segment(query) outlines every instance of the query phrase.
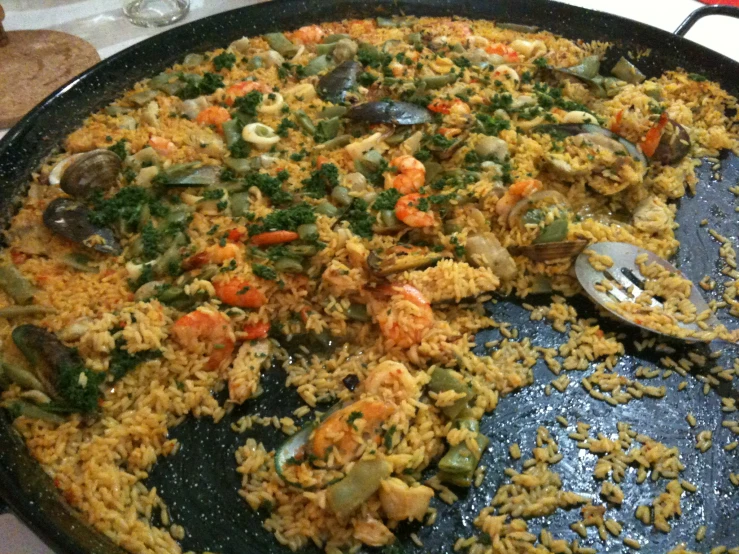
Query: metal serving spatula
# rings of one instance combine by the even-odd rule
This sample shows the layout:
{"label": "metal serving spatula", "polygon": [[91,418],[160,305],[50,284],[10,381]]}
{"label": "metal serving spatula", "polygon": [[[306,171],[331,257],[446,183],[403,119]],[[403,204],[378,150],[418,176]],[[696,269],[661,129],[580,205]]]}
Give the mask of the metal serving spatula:
{"label": "metal serving spatula", "polygon": [[[697,338],[676,337],[637,323],[615,311],[608,305],[613,303],[634,302],[643,292],[646,279],[641,273],[635,261],[640,254],[646,254],[648,263],[654,262],[675,273],[685,277],[675,266],[651,252],[627,243],[613,242],[594,243],[578,256],[575,266],[577,278],[590,298],[617,318],[624,322],[658,334],[697,343]],[[614,266],[603,271],[599,271],[593,268],[586,253],[589,250],[610,257]],[[709,308],[695,284],[692,284],[690,299],[700,313]],[[696,324],[677,322],[680,327],[697,332],[705,331]],[[716,316],[712,315],[704,322],[712,329],[720,324]],[[655,297],[651,302],[652,306],[660,308],[663,304]],[[607,291],[599,290],[604,287],[595,288],[598,283],[610,285]]]}

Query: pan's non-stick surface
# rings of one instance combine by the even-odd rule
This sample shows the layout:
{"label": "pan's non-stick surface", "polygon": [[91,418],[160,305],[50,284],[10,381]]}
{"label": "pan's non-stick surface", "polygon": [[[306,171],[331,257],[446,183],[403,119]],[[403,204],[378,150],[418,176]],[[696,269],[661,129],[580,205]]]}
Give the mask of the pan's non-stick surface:
{"label": "pan's non-stick surface", "polygon": [[[562,476],[563,488],[590,496],[598,504],[600,485],[591,475],[596,458],[580,450],[555,420],[558,415],[592,424],[592,432],[615,436],[617,421],[629,422],[634,429],[679,449],[686,468],[681,477],[699,486],[698,493],[682,495],[683,516],[674,520],[673,531],[665,536],[633,518],[636,505],[649,503],[665,488],[665,479],[636,486],[634,470],[628,471],[623,486],[626,497],[622,507],[609,507],[607,515],[623,523],[623,535],[639,539],[643,552],[663,553],[682,541],[698,551],[720,545],[739,546],[739,490],[729,483],[729,472],[739,472],[739,460],[720,447],[734,439],[720,422],[733,414],[723,414],[717,393],[702,394],[702,384],[692,375],[687,390],[677,392],[678,375],[665,380],[669,392],[663,400],[643,399],[615,408],[589,397],[578,383],[588,372],[572,372],[573,384],[563,393],[544,394],[544,387],[554,376],[540,363],[534,368],[535,384],[502,400],[494,413],[483,420],[483,430],[493,440],[481,463],[488,468],[483,486],[460,492],[461,500],[452,507],[435,501],[440,514],[434,527],[406,526],[399,531],[405,552],[451,552],[455,539],[473,534],[472,520],[504,480],[504,467],[522,468],[508,457],[507,447],[516,441],[526,454],[533,446],[537,426],[546,426],[558,442],[565,459],[552,468]],[[638,64],[651,77],[678,66],[707,75],[736,95],[739,82],[739,64],[683,39],[628,20],[542,0],[488,1],[431,0],[404,2],[352,0],[339,2],[298,0],[263,4],[214,16],[156,36],[101,63],[35,109],[0,142],[0,213],[6,223],[17,196],[35,166],[93,111],[102,107],[142,78],[155,74],[187,54],[221,46],[239,37],[298,27],[313,22],[399,13],[422,15],[455,15],[537,25],[573,39],[613,41],[615,48],[608,58],[617,59],[624,51],[651,48],[653,53]],[[237,493],[240,482],[234,457],[234,450],[252,435],[271,449],[283,439],[280,433],[259,429],[240,435],[230,430],[230,423],[247,413],[286,416],[300,403],[294,391],[285,389],[282,370],[272,369],[264,377],[265,394],[239,407],[216,426],[212,421],[189,419],[170,433],[181,441],[182,449],[175,455],[157,462],[146,485],[155,486],[169,506],[173,521],[186,527],[183,550],[265,554],[283,552],[272,536],[260,527],[264,514],[253,514]],[[50,480],[31,457],[13,430],[6,412],[0,416],[0,491],[14,510],[59,551],[64,553],[121,552],[105,538],[87,528],[59,498]],[[715,180],[712,169],[703,164],[697,197],[680,200],[677,265],[694,281],[708,274],[721,283],[718,244],[698,223],[705,218],[722,234],[735,240],[739,230],[735,198],[727,189],[739,180],[739,160],[730,154],[722,158],[721,180]],[[511,322],[537,345],[555,347],[565,338],[540,322],[532,322],[518,301],[504,300],[489,306],[490,313],[498,320]],[[616,370],[633,379],[636,366],[658,363],[658,356],[639,354],[631,342],[641,337],[632,331],[603,320],[603,329],[624,332],[627,352]],[[577,512],[558,511],[550,517],[531,521],[533,531],[544,525],[558,538],[577,539],[567,525],[580,517]],[[590,537],[580,542],[603,552],[623,552],[621,538],[601,542],[591,528]],[[714,447],[703,455],[695,449],[695,435],[702,429],[714,430]],[[596,315],[592,307],[582,299],[574,301],[581,317]],[[708,525],[706,540],[699,545],[694,538],[698,526]],[[728,350],[718,362],[729,368],[737,352]],[[406,536],[415,531],[426,545],[418,549]],[[684,420],[689,411],[696,416],[699,425],[692,430]],[[497,332],[483,332],[478,338],[478,345],[497,337]],[[529,303],[549,303],[547,298],[529,298]],[[737,396],[725,383],[722,394]]]}

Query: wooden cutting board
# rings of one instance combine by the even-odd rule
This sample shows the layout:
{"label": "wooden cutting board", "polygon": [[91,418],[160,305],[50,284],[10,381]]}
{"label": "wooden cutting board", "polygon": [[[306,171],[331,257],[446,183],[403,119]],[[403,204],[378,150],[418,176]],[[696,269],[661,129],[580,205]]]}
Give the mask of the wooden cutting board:
{"label": "wooden cutting board", "polygon": [[92,45],[80,38],[66,33],[48,30],[18,31],[3,32],[2,21],[4,14],[0,5],[0,128],[10,127],[45,97],[75,76],[99,61],[100,57]]}

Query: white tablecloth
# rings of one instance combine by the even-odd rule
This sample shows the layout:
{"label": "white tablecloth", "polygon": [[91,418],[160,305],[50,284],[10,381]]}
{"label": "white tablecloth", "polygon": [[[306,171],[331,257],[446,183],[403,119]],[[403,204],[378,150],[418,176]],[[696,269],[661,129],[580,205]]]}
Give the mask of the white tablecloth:
{"label": "white tablecloth", "polygon": [[[165,29],[145,29],[131,25],[124,17],[120,8],[122,2],[106,0],[6,0],[2,3],[6,12],[5,29],[10,30],[37,29],[44,28],[62,31],[77,35],[93,44],[103,59]],[[639,21],[672,32],[699,4],[693,0],[620,0],[616,2],[605,0],[563,0],[567,3],[608,12]],[[723,16],[712,16],[702,20],[688,33],[688,38],[739,61],[739,20]],[[0,554],[53,554],[11,515],[0,516]],[[191,12],[178,24],[183,24],[217,13],[256,3],[261,0],[191,0]],[[0,138],[5,134],[6,130],[0,130]]]}

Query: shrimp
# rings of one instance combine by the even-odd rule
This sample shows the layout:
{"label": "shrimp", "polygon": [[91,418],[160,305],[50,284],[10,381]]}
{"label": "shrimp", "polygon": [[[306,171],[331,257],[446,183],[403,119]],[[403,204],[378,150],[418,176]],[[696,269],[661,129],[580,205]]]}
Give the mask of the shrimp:
{"label": "shrimp", "polygon": [[258,308],[266,304],[267,299],[263,292],[252,285],[247,281],[237,277],[229,279],[214,281],[213,284],[216,295],[223,303],[233,306],[243,308]]}
{"label": "shrimp", "polygon": [[198,309],[179,318],[172,327],[172,333],[176,341],[187,350],[193,352],[200,352],[199,343],[201,338],[211,345],[212,350],[206,365],[207,370],[215,370],[220,368],[229,360],[234,349],[235,339],[228,317],[219,312],[202,309]]}
{"label": "shrimp", "polygon": [[492,54],[497,55],[501,57],[505,60],[510,62],[514,62],[519,60],[519,53],[513,48],[504,44],[498,43],[489,45],[484,49],[488,54]]}
{"label": "shrimp", "polygon": [[363,442],[370,439],[378,445],[380,441],[379,431],[382,425],[387,418],[395,412],[395,407],[388,403],[370,398],[363,398],[331,414],[314,432],[310,445],[311,454],[325,460],[330,451],[335,451],[342,457],[344,462],[348,462],[356,457]]}
{"label": "shrimp", "polygon": [[317,25],[308,25],[310,26],[305,26],[298,29],[292,34],[292,38],[297,40],[305,44],[312,44],[320,42],[324,35],[323,30]]}
{"label": "shrimp", "polygon": [[269,86],[258,81],[242,81],[229,86],[225,91],[225,103],[230,106],[232,106],[237,98],[244,96],[250,92],[255,91],[266,93],[272,92]]}
{"label": "shrimp", "polygon": [[395,213],[398,219],[407,225],[411,227],[419,228],[424,227],[430,227],[435,225],[435,219],[433,213],[420,210],[417,206],[420,200],[426,196],[416,193],[411,194],[407,194],[399,199],[395,207]]}
{"label": "shrimp", "polygon": [[374,317],[384,337],[394,342],[397,347],[408,348],[421,342],[427,331],[433,327],[434,323],[433,311],[429,302],[418,289],[410,285],[391,285],[378,289],[378,294],[372,297],[367,305],[370,312]]}
{"label": "shrimp", "polygon": [[219,133],[223,135],[223,124],[231,119],[230,113],[225,108],[218,106],[212,106],[203,110],[197,115],[196,122],[201,125],[209,125],[214,126]]}
{"label": "shrimp", "polygon": [[526,179],[512,184],[502,197],[496,202],[496,213],[502,217],[506,217],[517,203],[522,199],[529,196],[543,188],[543,183],[536,179]]}
{"label": "shrimp", "polygon": [[394,175],[387,174],[385,177],[385,189],[395,188],[402,194],[409,194],[418,191],[425,183],[426,170],[424,165],[414,157],[409,155],[402,155],[392,159],[389,166],[398,169],[398,174]]}
{"label": "shrimp", "polygon": [[183,269],[187,271],[201,267],[208,263],[214,263],[221,264],[226,261],[233,259],[240,260],[242,253],[242,249],[238,244],[228,243],[224,246],[216,245],[212,245],[208,247],[203,251],[197,253],[184,260],[183,265]]}
{"label": "shrimp", "polygon": [[461,115],[467,115],[471,113],[471,109],[469,105],[460,99],[455,99],[450,101],[436,98],[427,106],[428,110],[438,113],[463,116]]}
{"label": "shrimp", "polygon": [[162,137],[155,136],[151,136],[148,142],[149,147],[150,146],[159,154],[166,157],[174,153],[177,149],[176,145],[172,142]]}
{"label": "shrimp", "polygon": [[374,396],[383,397],[388,396],[397,402],[408,398],[414,395],[418,390],[418,386],[415,380],[406,367],[401,363],[393,361],[386,361],[377,365],[371,370],[362,384],[362,390]]}

